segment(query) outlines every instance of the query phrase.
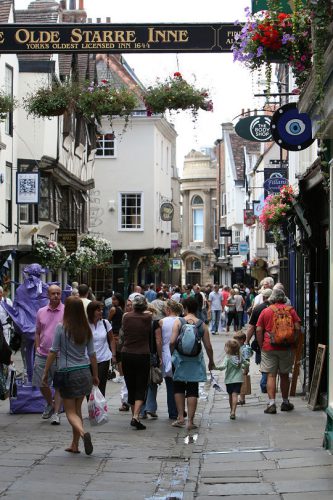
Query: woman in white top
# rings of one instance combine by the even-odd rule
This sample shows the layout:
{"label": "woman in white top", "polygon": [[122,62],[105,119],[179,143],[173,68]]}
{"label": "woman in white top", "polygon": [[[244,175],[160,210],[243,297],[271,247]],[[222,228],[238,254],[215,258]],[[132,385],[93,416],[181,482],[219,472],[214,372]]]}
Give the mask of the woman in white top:
{"label": "woman in white top", "polygon": [[116,360],[116,344],[112,334],[112,327],[108,320],[102,319],[103,305],[100,301],[91,301],[87,307],[88,322],[92,332],[97,361],[99,382],[99,389],[105,397],[107,378],[110,365],[110,361],[113,356]]}
{"label": "woman in white top", "polygon": [[160,320],[159,323],[161,330],[162,342],[157,342],[157,347],[162,344],[161,352],[157,353],[162,361],[162,372],[165,380],[167,392],[167,402],[169,418],[173,420],[177,419],[178,414],[174,398],[172,366],[170,347],[170,340],[174,323],[183,312],[182,305],[172,300],[168,300],[166,303],[166,317]]}

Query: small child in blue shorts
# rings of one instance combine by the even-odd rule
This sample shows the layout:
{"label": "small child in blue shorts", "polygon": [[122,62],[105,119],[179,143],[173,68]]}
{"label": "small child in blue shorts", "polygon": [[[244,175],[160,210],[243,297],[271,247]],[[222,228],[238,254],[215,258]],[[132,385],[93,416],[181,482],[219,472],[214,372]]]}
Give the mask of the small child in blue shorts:
{"label": "small child in blue shorts", "polygon": [[225,379],[224,379],[229,397],[230,413],[230,419],[235,420],[236,411],[238,399],[243,381],[243,370],[249,366],[249,361],[241,358],[240,353],[240,346],[237,340],[228,340],[225,345],[225,349],[226,355],[220,367],[216,367],[217,370],[225,370]]}
{"label": "small child in blue shorts", "polygon": [[[241,331],[239,331],[234,334],[233,338],[239,343],[240,347],[240,357],[245,360],[250,361],[251,356],[253,355],[253,351],[249,345],[245,344],[246,340],[246,334]],[[239,399],[238,404],[243,405],[245,404],[245,395],[242,391],[245,389],[242,386]],[[244,370],[244,381],[245,379],[245,375],[247,375],[249,370],[249,368],[248,368]]]}

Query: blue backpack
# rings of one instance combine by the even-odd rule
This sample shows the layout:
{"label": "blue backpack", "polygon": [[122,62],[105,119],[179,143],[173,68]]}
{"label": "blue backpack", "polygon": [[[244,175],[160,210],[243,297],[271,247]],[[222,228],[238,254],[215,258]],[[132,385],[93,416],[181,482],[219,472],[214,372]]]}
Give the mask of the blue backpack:
{"label": "blue backpack", "polygon": [[177,340],[176,345],[176,349],[181,355],[191,357],[195,357],[200,353],[202,349],[202,345],[201,340],[203,336],[204,331],[202,327],[203,323],[203,320],[198,320],[195,324],[186,322],[183,318],[179,318],[182,324]]}

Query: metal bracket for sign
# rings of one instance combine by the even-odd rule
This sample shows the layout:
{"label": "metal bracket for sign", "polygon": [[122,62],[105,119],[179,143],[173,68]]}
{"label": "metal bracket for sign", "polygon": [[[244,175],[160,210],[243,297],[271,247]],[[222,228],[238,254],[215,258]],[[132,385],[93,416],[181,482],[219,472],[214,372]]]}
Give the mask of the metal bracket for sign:
{"label": "metal bracket for sign", "polygon": [[200,52],[229,53],[233,44],[235,35],[240,32],[241,27],[232,23],[162,24],[39,24],[17,24],[0,24],[0,53],[64,53],[68,52],[95,53],[125,53]]}

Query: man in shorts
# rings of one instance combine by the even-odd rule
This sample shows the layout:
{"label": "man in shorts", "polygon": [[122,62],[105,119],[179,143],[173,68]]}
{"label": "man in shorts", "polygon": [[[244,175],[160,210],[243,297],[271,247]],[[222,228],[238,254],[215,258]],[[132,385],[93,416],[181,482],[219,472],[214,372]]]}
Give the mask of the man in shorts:
{"label": "man in shorts", "polygon": [[[276,405],[275,401],[276,393],[276,377],[278,372],[280,376],[281,391],[283,400],[281,406],[281,411],[289,411],[293,410],[294,406],[288,399],[289,391],[289,374],[292,370],[294,358],[294,353],[291,347],[287,347],[279,345],[271,345],[270,340],[269,332],[272,332],[274,312],[270,307],[266,307],[261,313],[258,319],[256,331],[256,335],[259,346],[261,349],[261,371],[268,374],[267,379],[267,390],[269,401],[264,413],[271,414],[276,414]],[[284,293],[281,289],[274,289],[269,299],[269,302],[279,308],[284,308],[286,305],[286,297]],[[290,311],[294,327],[296,338],[300,331],[300,319],[295,311],[292,307]]]}
{"label": "man in shorts", "polygon": [[35,347],[36,352],[32,380],[32,385],[39,388],[46,402],[42,416],[43,420],[51,418],[51,425],[60,425],[60,419],[59,412],[61,405],[61,399],[59,391],[55,389],[54,400],[53,404],[51,388],[54,374],[57,367],[57,362],[54,363],[49,371],[48,383],[48,387],[43,387],[42,380],[47,357],[53,341],[56,326],[63,321],[64,306],[61,302],[61,290],[59,286],[55,285],[51,285],[48,289],[49,303],[48,305],[38,310],[36,320]]}

